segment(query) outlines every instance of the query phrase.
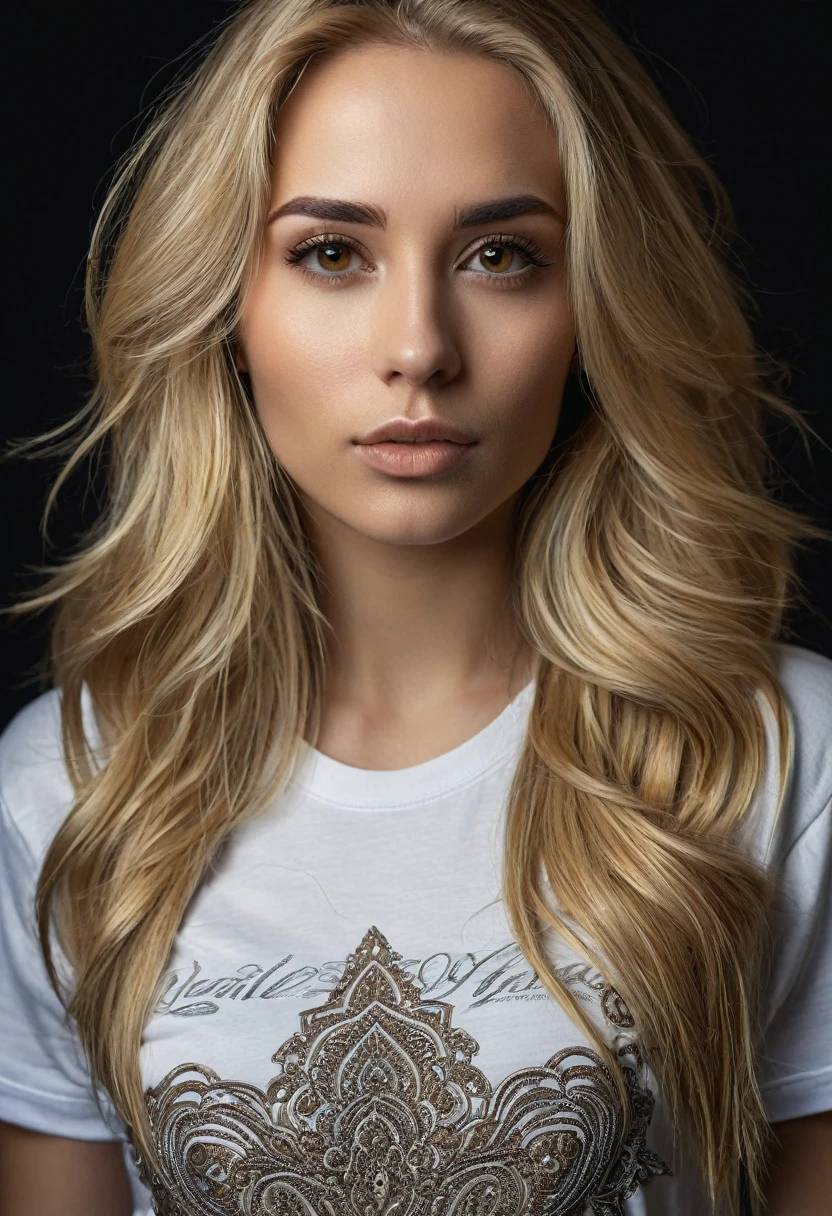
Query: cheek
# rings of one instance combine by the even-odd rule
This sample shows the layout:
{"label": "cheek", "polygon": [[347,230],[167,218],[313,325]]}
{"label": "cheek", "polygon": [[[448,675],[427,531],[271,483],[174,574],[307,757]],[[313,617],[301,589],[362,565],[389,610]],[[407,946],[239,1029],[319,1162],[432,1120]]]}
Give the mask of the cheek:
{"label": "cheek", "polygon": [[267,287],[254,293],[247,306],[242,329],[243,343],[252,380],[264,390],[263,396],[266,401],[279,391],[307,386],[316,378],[331,351],[330,363],[338,364],[337,352],[331,352],[333,336],[318,316],[316,324],[306,317],[303,307],[287,292],[280,295]]}
{"label": "cheek", "polygon": [[558,301],[553,310],[541,315],[529,314],[522,325],[514,326],[502,336],[502,340],[491,344],[488,357],[489,371],[487,381],[489,399],[494,402],[494,426],[507,463],[515,470],[517,464],[530,464],[532,472],[544,457],[556,430],[564,388],[575,348],[574,327],[566,303]]}
{"label": "cheek", "polygon": [[336,425],[341,430],[353,420],[345,416],[344,404],[357,397],[351,386],[356,377],[358,360],[355,344],[355,330],[322,317],[320,306],[310,307],[308,301],[290,291],[283,293],[278,307],[274,302],[277,292],[252,295],[242,326],[243,345],[259,417],[277,458],[288,463],[309,452],[309,439],[315,436],[320,442]]}

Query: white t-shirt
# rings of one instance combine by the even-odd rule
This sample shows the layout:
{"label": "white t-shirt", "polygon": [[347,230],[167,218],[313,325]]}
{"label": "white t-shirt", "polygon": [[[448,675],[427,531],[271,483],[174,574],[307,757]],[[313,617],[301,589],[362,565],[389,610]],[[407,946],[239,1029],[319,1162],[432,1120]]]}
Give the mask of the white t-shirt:
{"label": "white t-shirt", "polygon": [[[360,771],[306,747],[292,785],[267,813],[236,830],[192,902],[176,939],[157,1010],[146,1029],[141,1059],[152,1122],[171,1198],[157,1200],[158,1211],[183,1216],[262,1216],[277,1211],[320,1216],[398,1212],[421,1216],[473,1211],[516,1216],[539,1210],[540,1195],[549,1195],[547,1213],[700,1216],[708,1209],[691,1162],[675,1158],[662,1096],[638,1055],[637,1030],[622,998],[581,957],[553,941],[554,962],[622,1060],[635,1112],[626,1143],[612,1080],[576,1025],[548,995],[512,940],[499,897],[502,815],[531,700],[530,684],[484,730],[447,754],[401,771]],[[832,1109],[832,753],[832,661],[798,647],[780,645],[777,663],[796,728],[788,798],[778,824],[773,821],[778,775],[773,759],[749,823],[749,848],[781,876],[773,973],[765,998],[764,1095],[772,1122]],[[44,1132],[90,1140],[118,1138],[120,1125],[92,1092],[77,1041],[48,983],[36,939],[32,911],[36,873],[72,798],[60,754],[58,693],[51,691],[20,712],[0,741],[2,824],[0,966],[0,1118]],[[136,1183],[136,1213],[153,1212],[151,1196]]]}

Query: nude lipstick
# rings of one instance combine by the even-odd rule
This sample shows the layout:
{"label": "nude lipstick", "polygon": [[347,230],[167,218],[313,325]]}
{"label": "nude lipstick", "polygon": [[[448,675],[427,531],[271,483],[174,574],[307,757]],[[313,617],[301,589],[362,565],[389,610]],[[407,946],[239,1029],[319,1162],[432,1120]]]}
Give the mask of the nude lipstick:
{"label": "nude lipstick", "polygon": [[438,419],[426,418],[415,420],[399,418],[379,426],[353,442],[356,450],[362,459],[373,468],[396,477],[421,478],[439,475],[455,469],[476,445],[476,441],[463,431]]}

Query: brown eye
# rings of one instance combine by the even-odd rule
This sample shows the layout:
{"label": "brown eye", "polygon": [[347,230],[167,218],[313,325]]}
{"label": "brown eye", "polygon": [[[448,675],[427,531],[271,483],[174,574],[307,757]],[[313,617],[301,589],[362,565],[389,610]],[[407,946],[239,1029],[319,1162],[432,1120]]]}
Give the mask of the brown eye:
{"label": "brown eye", "polygon": [[348,268],[352,251],[346,246],[334,244],[320,245],[316,249],[317,262],[323,270],[344,270]]}
{"label": "brown eye", "polygon": [[484,246],[480,249],[479,254],[482,264],[492,271],[503,272],[509,269],[511,265],[514,251],[506,246],[494,244]]}

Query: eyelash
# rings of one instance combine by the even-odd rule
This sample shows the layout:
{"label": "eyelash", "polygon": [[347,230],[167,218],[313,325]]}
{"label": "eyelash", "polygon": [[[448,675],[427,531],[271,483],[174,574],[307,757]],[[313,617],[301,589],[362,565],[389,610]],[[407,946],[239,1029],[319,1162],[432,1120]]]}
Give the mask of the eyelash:
{"label": "eyelash", "polygon": [[[346,247],[364,257],[361,247],[353,239],[330,233],[326,233],[308,239],[291,249],[284,258],[287,265],[292,266],[310,280],[330,286],[337,286],[353,280],[356,275],[367,272],[363,270],[350,270],[329,274],[323,271],[314,271],[303,265],[302,260],[315,248],[329,245]],[[520,271],[502,275],[490,274],[486,271],[476,272],[484,277],[497,280],[500,287],[507,287],[517,282],[526,282],[541,269],[552,264],[543,258],[541,250],[527,238],[501,234],[493,234],[483,240],[468,256],[465,261],[469,260],[484,248],[494,245],[515,250],[527,258],[527,265]]]}

